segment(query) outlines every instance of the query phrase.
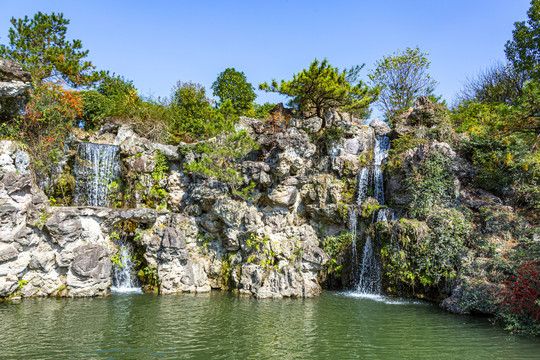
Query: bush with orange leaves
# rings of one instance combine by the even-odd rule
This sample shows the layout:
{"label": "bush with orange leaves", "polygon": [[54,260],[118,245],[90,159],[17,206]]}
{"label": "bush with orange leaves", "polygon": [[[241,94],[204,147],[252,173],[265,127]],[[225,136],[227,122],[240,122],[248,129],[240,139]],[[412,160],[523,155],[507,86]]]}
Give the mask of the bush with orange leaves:
{"label": "bush with orange leaves", "polygon": [[34,87],[31,92],[29,101],[18,118],[10,124],[12,137],[24,143],[28,146],[27,150],[32,157],[34,169],[38,178],[46,178],[62,156],[63,146],[66,139],[71,131],[71,127],[82,114],[82,99],[77,92],[65,89],[58,84],[44,83]]}

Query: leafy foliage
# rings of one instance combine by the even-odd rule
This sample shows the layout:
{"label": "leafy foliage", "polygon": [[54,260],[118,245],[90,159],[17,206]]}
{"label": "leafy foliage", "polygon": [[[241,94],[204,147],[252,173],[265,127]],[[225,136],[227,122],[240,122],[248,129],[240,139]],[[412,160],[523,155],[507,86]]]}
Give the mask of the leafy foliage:
{"label": "leafy foliage", "polygon": [[71,131],[72,124],[82,113],[82,102],[80,97],[76,92],[64,89],[58,85],[50,83],[44,83],[33,88],[29,102],[20,117],[16,119],[9,125],[12,136],[28,146],[27,150],[32,157],[34,168],[39,178],[43,180],[49,177],[50,173],[62,156],[64,143]]}
{"label": "leafy foliage", "polygon": [[244,130],[224,136],[218,139],[213,139],[197,143],[184,151],[192,151],[200,157],[184,165],[184,169],[190,172],[198,174],[204,177],[212,178],[230,185],[234,190],[244,181],[240,173],[236,166],[236,161],[244,157],[252,150],[258,148],[258,145],[245,130]]}
{"label": "leafy foliage", "polygon": [[461,264],[461,257],[465,251],[464,242],[471,230],[471,226],[460,211],[450,208],[435,208],[424,223],[414,220],[402,219],[394,225],[391,231],[390,241],[385,242],[381,250],[381,254],[383,261],[383,269],[395,288],[410,288],[414,291],[425,291],[430,287],[439,287],[455,277]]}
{"label": "leafy foliage", "polygon": [[107,74],[100,82],[97,88],[97,92],[104,96],[108,98],[125,97],[137,92],[137,90],[132,81],[127,79],[122,76],[111,75]]}
{"label": "leafy foliage", "polygon": [[171,108],[174,113],[174,118],[171,124],[171,131],[173,138],[177,141],[186,141],[191,142],[201,138],[210,137],[215,135],[223,131],[231,131],[236,117],[229,104],[225,109],[226,116],[213,108],[213,101],[206,97],[206,91],[202,85],[190,82],[178,82],[173,91],[171,102]]}
{"label": "leafy foliage", "polygon": [[468,139],[461,143],[461,150],[464,155],[471,160],[478,170],[475,180],[477,186],[493,191],[504,198],[511,199],[514,204],[524,205],[540,210],[540,156],[537,150],[538,146],[540,124],[537,112],[540,99],[540,89],[535,80],[524,85],[522,96],[513,100],[516,105],[510,106],[500,103],[489,103],[467,102],[463,103],[454,111],[452,118],[457,130],[468,135]]}
{"label": "leafy foliage", "polygon": [[12,18],[8,36],[10,42],[9,46],[0,45],[0,57],[8,58],[16,61],[21,64],[24,69],[30,72],[35,82],[40,83],[44,81],[55,81],[62,80],[72,87],[89,85],[101,79],[106,73],[93,71],[95,68],[90,61],[83,60],[88,56],[88,50],[82,50],[82,44],[80,40],[66,41],[67,26],[71,22],[64,18],[62,13],[45,14],[39,11],[31,18],[25,17],[21,19]]}
{"label": "leafy foliage", "polygon": [[260,89],[269,92],[275,92],[292,97],[289,106],[293,106],[304,113],[315,114],[323,119],[322,129],[326,127],[326,121],[323,115],[325,109],[338,108],[351,113],[359,115],[365,114],[371,103],[378,97],[378,90],[370,88],[358,78],[359,73],[363,66],[357,66],[341,71],[337,68],[331,66],[326,59],[321,62],[315,59],[308,69],[294,75],[292,80],[288,81],[282,80],[279,85],[275,79],[269,84],[265,82],[259,85]]}
{"label": "leafy foliage", "polygon": [[531,5],[527,13],[529,19],[526,24],[524,21],[514,23],[513,38],[505,44],[505,52],[507,57],[517,71],[528,73],[534,79],[540,80],[540,52],[537,50],[540,49],[540,0],[532,0]]}
{"label": "leafy foliage", "polygon": [[430,64],[427,58],[428,53],[422,53],[418,47],[414,49],[408,48],[404,51],[398,51],[391,55],[386,56],[376,62],[376,68],[368,75],[374,86],[381,89],[377,104],[378,108],[382,111],[387,119],[390,119],[398,114],[401,110],[406,109],[412,106],[414,100],[421,95],[431,95],[437,83],[431,77],[427,72]]}
{"label": "leafy foliage", "polygon": [[95,130],[100,120],[106,116],[109,112],[110,106],[109,100],[105,96],[94,90],[88,91],[82,91],[78,93],[82,100],[83,107],[80,119],[85,130],[90,131]]}
{"label": "leafy foliage", "polygon": [[350,247],[353,241],[355,241],[353,234],[349,232],[343,232],[337,236],[329,236],[323,239],[322,243],[322,247],[325,252],[330,256],[330,260],[325,265],[328,274],[333,274],[337,277],[341,276],[342,265],[340,259]]}
{"label": "leafy foliage", "polygon": [[451,201],[456,198],[454,181],[455,177],[450,170],[450,159],[446,156],[437,151],[431,151],[420,163],[418,167],[413,167],[409,176],[406,180],[406,188],[411,197],[411,201],[409,207],[409,212],[412,217],[420,219],[425,219],[428,215],[432,213],[435,206],[448,206]]}
{"label": "leafy foliage", "polygon": [[228,68],[219,74],[216,80],[212,85],[213,95],[219,97],[218,106],[228,100],[231,102],[233,107],[238,114],[241,115],[245,114],[251,107],[256,97],[252,84],[247,82],[246,75],[242,72],[237,71],[233,68]]}
{"label": "leafy foliage", "polygon": [[254,104],[254,105],[251,111],[246,114],[248,116],[252,116],[258,119],[265,118],[269,115],[271,110],[275,107],[276,104],[268,102],[263,103],[265,104]]}
{"label": "leafy foliage", "polygon": [[505,281],[505,288],[501,293],[503,300],[501,305],[502,309],[502,315],[511,330],[513,330],[533,335],[540,335],[540,274],[539,276],[540,261],[536,260],[523,263],[519,266],[516,276],[509,281]]}

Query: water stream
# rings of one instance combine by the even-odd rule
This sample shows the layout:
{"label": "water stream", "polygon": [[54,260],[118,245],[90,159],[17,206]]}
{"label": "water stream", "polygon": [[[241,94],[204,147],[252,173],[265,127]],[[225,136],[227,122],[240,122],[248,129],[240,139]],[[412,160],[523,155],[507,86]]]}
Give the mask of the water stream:
{"label": "water stream", "polygon": [[135,271],[135,265],[133,259],[133,249],[126,240],[120,243],[120,248],[115,258],[112,279],[113,285],[111,288],[111,292],[122,293],[142,293]]}
{"label": "water stream", "polygon": [[[357,264],[358,255],[356,247],[357,229],[358,216],[357,209],[353,209],[350,214],[349,225],[353,235],[352,254],[352,276],[353,280],[356,284],[354,289],[360,294],[379,294],[381,290],[380,277],[380,265],[375,256],[371,239],[367,238],[363,248],[361,266]],[[388,137],[384,136],[375,139],[375,143],[373,151],[373,165],[370,167],[364,167],[359,170],[357,178],[357,196],[356,205],[362,205],[372,189],[374,199],[378,199],[379,205],[384,205],[384,181],[381,166],[382,162],[386,159],[390,144]],[[370,222],[387,221],[390,213],[389,209],[379,209],[376,218],[374,212]]]}
{"label": "water stream", "polygon": [[75,187],[73,197],[74,206],[110,206],[110,196],[115,190],[113,185],[120,176],[120,165],[119,150],[118,146],[112,145],[106,145],[91,143],[79,143],[78,148],[77,155],[73,170],[75,181]]}

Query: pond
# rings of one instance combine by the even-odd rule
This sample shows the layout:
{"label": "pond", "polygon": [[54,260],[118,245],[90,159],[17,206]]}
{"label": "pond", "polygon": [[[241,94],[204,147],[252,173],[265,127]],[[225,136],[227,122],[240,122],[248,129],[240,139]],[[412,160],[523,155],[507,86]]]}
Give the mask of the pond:
{"label": "pond", "polygon": [[372,296],[364,297],[354,293],[338,292],[324,292],[319,298],[305,299],[257,300],[216,291],[208,294],[187,294],[163,296],[140,294],[115,294],[106,298],[63,299],[33,298],[11,303],[0,303],[1,359],[141,359],[152,358],[175,359],[260,359],[269,358],[292,359],[348,359],[353,358],[372,359],[517,359],[540,358],[540,339],[512,335],[481,317],[451,315],[429,303]]}

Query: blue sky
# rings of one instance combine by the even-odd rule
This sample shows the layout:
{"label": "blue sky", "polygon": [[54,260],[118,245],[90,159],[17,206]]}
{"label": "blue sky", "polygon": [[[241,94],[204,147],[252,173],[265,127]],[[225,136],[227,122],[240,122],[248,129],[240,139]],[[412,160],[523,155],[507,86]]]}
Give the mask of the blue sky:
{"label": "blue sky", "polygon": [[[428,52],[431,63],[430,73],[439,83],[436,93],[451,101],[465,79],[499,60],[504,60],[504,45],[511,37],[514,22],[525,19],[530,0],[470,0],[406,1],[402,0],[356,1],[255,1],[112,1],[0,0],[0,43],[6,44],[10,17],[32,16],[36,12],[62,12],[71,22],[68,28],[68,38],[82,40],[84,47],[90,50],[89,59],[100,69],[109,70],[132,80],[143,95],[168,96],[172,87],[178,80],[199,82],[208,89],[219,73],[229,66],[244,71],[249,81],[255,85],[273,78],[286,79],[309,65],[314,58],[327,58],[332,65],[341,68],[366,63],[362,74],[365,80],[368,70],[373,68],[376,60],[399,49],[418,46],[423,52]],[[284,97],[259,91],[257,102],[272,101],[285,101]]]}

